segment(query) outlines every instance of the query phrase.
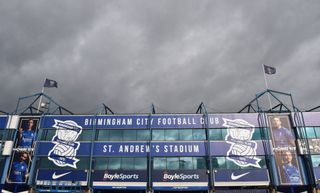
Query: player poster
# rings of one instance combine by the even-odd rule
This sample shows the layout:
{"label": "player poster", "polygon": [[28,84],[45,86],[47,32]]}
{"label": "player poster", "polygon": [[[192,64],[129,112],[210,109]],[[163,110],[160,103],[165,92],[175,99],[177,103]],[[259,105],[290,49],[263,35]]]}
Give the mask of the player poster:
{"label": "player poster", "polygon": [[276,164],[277,162],[277,168],[280,179],[280,184],[285,185],[302,184],[303,182],[300,168],[298,162],[295,141],[295,137],[290,122],[289,117],[285,115],[280,115],[278,116],[268,116],[269,125],[270,127],[273,150],[275,154]]}
{"label": "player poster", "polygon": [[31,164],[32,156],[36,138],[37,129],[39,121],[39,118],[32,118],[24,117],[21,118],[17,128],[16,137],[15,141],[12,155],[6,180],[6,185],[5,183],[4,189],[10,192],[18,192],[25,191],[30,188],[26,185],[29,177],[29,171]]}

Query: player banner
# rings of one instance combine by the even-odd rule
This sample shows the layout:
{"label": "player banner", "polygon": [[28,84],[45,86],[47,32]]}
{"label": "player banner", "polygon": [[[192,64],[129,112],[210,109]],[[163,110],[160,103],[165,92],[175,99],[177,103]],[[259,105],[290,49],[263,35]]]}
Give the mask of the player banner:
{"label": "player banner", "polygon": [[226,169],[219,169],[214,172],[214,176],[215,183],[213,183],[217,186],[268,186],[270,182],[268,171],[267,169],[236,169],[232,170]]}
{"label": "player banner", "polygon": [[14,140],[14,145],[12,155],[10,162],[6,180],[6,184],[5,184],[3,189],[7,191],[11,192],[18,188],[18,192],[24,191],[29,189],[27,182],[29,179],[29,172],[31,164],[36,136],[37,134],[37,130],[39,121],[39,117],[21,117],[18,124],[16,137]]}
{"label": "player banner", "polygon": [[279,115],[275,116],[273,115],[269,115],[268,118],[269,123],[272,142],[277,168],[277,172],[279,176],[281,186],[282,185],[298,185],[303,184],[302,171],[300,168],[297,156],[297,151],[295,143],[295,137],[290,123],[289,116],[285,115]]}

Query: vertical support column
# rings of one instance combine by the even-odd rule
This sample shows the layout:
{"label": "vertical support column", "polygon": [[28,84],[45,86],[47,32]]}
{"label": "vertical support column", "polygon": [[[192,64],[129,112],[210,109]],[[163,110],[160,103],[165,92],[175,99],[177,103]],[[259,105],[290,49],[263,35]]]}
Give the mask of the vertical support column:
{"label": "vertical support column", "polygon": [[206,136],[206,152],[207,168],[209,180],[208,180],[209,182],[208,187],[209,185],[209,190],[210,192],[214,192],[215,189],[214,184],[214,176],[213,172],[214,172],[212,165],[212,158],[210,154],[211,150],[210,138],[209,133],[209,120],[207,111],[205,106],[203,102],[202,102],[200,106],[203,111],[204,120],[204,124]]}
{"label": "vertical support column", "polygon": [[[148,117],[148,124],[149,134],[149,138],[148,142],[149,150],[147,159],[148,163],[147,165],[148,177],[147,188],[146,192],[148,193],[152,193],[153,191],[152,182],[152,178],[153,162],[151,153],[152,149],[151,145],[152,137],[152,131],[151,120],[152,114],[150,113]],[[154,109],[153,104],[152,106],[152,110],[153,114],[155,112]]]}

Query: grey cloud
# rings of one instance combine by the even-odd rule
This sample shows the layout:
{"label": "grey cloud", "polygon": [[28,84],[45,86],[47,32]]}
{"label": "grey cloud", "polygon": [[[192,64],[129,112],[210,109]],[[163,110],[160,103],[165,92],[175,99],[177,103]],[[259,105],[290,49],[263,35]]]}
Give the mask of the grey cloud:
{"label": "grey cloud", "polygon": [[11,1],[1,2],[0,9],[0,60],[1,64],[0,81],[7,84],[1,84],[2,91],[0,109],[11,110],[15,104],[12,98],[38,92],[45,77],[53,78],[59,82],[59,89],[45,89],[57,102],[78,113],[91,111],[101,103],[105,103],[117,112],[137,112],[141,109],[148,109],[152,102],[164,111],[175,112],[194,112],[202,100],[211,109],[230,112],[238,111],[252,99],[256,93],[265,90],[262,63],[277,67],[277,74],[268,77],[269,88],[294,94],[295,102],[305,108],[320,104],[317,87],[319,80],[316,74],[319,70],[319,47],[317,43],[320,37],[319,9],[320,3],[316,2],[286,1],[150,1],[96,1],[92,2],[82,1],[43,1],[39,2],[33,1],[23,4]]}

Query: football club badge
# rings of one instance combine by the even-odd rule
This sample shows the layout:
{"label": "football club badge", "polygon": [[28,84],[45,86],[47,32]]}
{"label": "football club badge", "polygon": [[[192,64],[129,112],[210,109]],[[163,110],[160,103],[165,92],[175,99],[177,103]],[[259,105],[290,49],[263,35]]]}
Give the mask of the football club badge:
{"label": "football club badge", "polygon": [[80,160],[76,158],[77,152],[80,146],[80,143],[76,141],[82,131],[82,127],[80,126],[75,122],[70,120],[64,121],[56,120],[55,118],[55,124],[52,126],[57,129],[55,134],[52,139],[52,143],[56,144],[55,145],[49,152],[48,157],[49,160],[53,161],[54,164],[60,167],[64,167],[68,166],[76,169],[77,168],[76,163]]}
{"label": "football club badge", "polygon": [[251,139],[254,131],[254,125],[248,123],[247,121],[240,119],[231,120],[223,118],[223,126],[227,127],[227,134],[225,138],[226,142],[231,145],[227,153],[227,159],[231,161],[237,165],[241,167],[246,167],[251,166],[260,168],[262,167],[258,164],[261,159],[257,157],[256,158],[257,143]]}

